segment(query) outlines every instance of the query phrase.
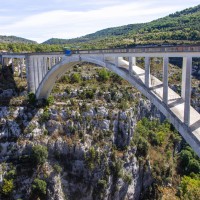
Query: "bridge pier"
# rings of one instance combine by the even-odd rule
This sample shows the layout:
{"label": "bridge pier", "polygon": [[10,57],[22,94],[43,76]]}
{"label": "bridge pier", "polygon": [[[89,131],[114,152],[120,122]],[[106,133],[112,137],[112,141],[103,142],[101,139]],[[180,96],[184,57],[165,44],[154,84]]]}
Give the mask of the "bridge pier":
{"label": "bridge pier", "polygon": [[191,92],[191,79],[192,61],[192,57],[183,57],[182,77],[182,91],[181,95],[185,102],[184,105],[184,123],[188,125],[189,127],[190,123],[190,110]]}
{"label": "bridge pier", "polygon": [[148,89],[150,86],[150,57],[145,57],[145,84]]}
{"label": "bridge pier", "polygon": [[133,66],[137,65],[136,64],[136,57],[129,57],[129,73],[132,74],[133,70],[132,71]]}
{"label": "bridge pier", "polygon": [[167,57],[163,57],[163,102],[166,104],[168,104],[168,70],[169,58]]}
{"label": "bridge pier", "polygon": [[34,62],[34,58],[32,56],[28,55],[26,55],[26,65],[28,85],[28,91],[31,92],[35,93],[36,89],[35,86],[36,88],[35,77]]}

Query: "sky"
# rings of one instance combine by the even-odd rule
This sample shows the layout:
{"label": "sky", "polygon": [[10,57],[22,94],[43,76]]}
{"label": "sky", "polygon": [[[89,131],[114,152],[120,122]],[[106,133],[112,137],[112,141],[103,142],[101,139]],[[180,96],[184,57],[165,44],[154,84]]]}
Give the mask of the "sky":
{"label": "sky", "polygon": [[137,23],[148,22],[165,16],[174,12],[183,10],[183,9],[195,6],[199,4],[199,0],[97,0],[44,0],[0,0],[0,35],[12,35],[36,41],[39,43],[43,42],[51,38],[59,38],[68,39],[82,36],[107,28]]}

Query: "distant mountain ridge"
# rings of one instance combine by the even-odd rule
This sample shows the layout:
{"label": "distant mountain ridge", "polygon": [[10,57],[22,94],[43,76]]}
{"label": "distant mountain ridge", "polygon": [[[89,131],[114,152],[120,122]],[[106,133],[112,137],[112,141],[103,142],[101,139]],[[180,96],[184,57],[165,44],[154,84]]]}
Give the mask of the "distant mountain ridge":
{"label": "distant mountain ridge", "polygon": [[52,38],[42,43],[44,44],[67,44],[80,43],[91,42],[97,40],[101,40],[115,37],[125,39],[132,39],[133,42],[136,41],[172,40],[187,40],[196,41],[200,40],[200,23],[199,25],[200,17],[200,5],[194,7],[186,9],[182,11],[174,13],[162,18],[148,22],[150,23],[131,24],[118,27],[109,28],[98,31],[97,32],[80,37],[71,39],[64,39]]}
{"label": "distant mountain ridge", "polygon": [[37,42],[32,40],[26,39],[21,37],[13,36],[1,36],[0,34],[0,43],[20,43],[33,44],[37,44]]}

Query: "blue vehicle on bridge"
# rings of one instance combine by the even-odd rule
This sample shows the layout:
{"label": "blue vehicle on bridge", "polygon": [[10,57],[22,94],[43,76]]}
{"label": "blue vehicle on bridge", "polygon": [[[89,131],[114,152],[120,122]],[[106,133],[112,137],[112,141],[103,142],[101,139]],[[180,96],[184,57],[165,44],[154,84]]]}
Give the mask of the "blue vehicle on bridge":
{"label": "blue vehicle on bridge", "polygon": [[66,56],[71,56],[72,52],[70,48],[68,47],[64,47],[64,52]]}

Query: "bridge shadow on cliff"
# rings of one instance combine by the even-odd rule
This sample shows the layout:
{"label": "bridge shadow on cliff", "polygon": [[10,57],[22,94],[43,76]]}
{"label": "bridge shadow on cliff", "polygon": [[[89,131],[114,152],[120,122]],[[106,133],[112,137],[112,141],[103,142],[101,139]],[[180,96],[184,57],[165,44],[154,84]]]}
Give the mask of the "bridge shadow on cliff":
{"label": "bridge shadow on cliff", "polygon": [[[12,66],[4,66],[0,68],[0,111],[7,109],[7,114],[3,113],[2,116],[0,117],[0,121],[1,129],[8,130],[8,135],[2,138],[0,138],[0,140],[12,141],[16,141],[20,135],[20,134],[16,134],[11,127],[14,125],[18,125],[21,135],[25,133],[25,130],[29,123],[35,116],[38,111],[39,107],[43,106],[45,104],[38,105],[34,99],[30,99],[35,102],[31,102],[29,98],[28,97],[26,80],[24,79],[19,78],[18,75],[14,74],[13,69],[12,71]],[[1,120],[1,117],[5,119],[7,120]],[[25,120],[28,123],[24,123]]]}
{"label": "bridge shadow on cliff", "polygon": [[12,98],[17,95],[17,87],[16,83],[14,79],[14,73],[11,66],[2,66],[0,70],[0,106],[9,106]]}

